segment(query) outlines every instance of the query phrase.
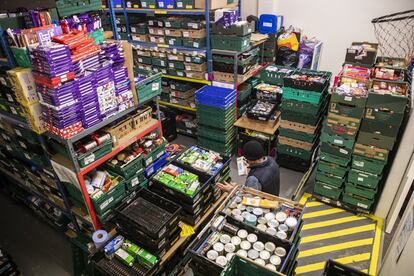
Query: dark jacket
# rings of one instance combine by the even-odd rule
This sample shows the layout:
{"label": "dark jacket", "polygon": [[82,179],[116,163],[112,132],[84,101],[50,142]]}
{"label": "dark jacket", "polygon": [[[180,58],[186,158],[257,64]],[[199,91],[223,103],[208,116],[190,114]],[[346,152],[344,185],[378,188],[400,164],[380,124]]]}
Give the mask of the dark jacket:
{"label": "dark jacket", "polygon": [[266,193],[272,194],[278,196],[280,189],[280,176],[279,167],[275,160],[272,157],[268,156],[264,162],[260,164],[255,165],[250,168],[250,171],[246,180],[246,186],[260,190]]}

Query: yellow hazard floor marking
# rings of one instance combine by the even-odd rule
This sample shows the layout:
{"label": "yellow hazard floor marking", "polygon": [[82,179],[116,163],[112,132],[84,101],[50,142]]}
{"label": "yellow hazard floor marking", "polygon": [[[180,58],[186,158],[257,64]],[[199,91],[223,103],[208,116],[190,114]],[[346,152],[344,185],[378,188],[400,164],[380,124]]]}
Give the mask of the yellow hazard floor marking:
{"label": "yellow hazard floor marking", "polygon": [[303,214],[302,218],[305,219],[311,218],[328,215],[337,213],[341,212],[345,212],[345,210],[344,209],[336,208],[332,208],[330,209],[319,211],[311,212]]}
{"label": "yellow hazard floor marking", "polygon": [[370,265],[369,270],[369,274],[372,275],[376,275],[377,273],[377,267],[379,258],[381,241],[382,231],[382,227],[383,223],[382,219],[373,216],[371,217],[377,221],[376,231],[375,234],[373,247],[372,250],[372,256]]}
{"label": "yellow hazard floor marking", "polygon": [[[355,262],[359,262],[369,260],[371,255],[370,253],[365,253],[361,254],[355,255],[336,259],[334,260],[342,264],[349,264]],[[307,265],[298,267],[295,270],[297,274],[301,274],[309,272],[321,270],[324,268],[326,261],[322,262]]]}
{"label": "yellow hazard floor marking", "polygon": [[364,239],[347,242],[326,246],[316,248],[302,251],[299,252],[298,259],[301,258],[315,255],[322,254],[330,252],[335,251],[352,248],[366,245],[370,245],[372,244],[374,239],[372,238],[367,238],[369,239]]}
{"label": "yellow hazard floor marking", "polygon": [[301,244],[317,241],[344,236],[362,232],[371,231],[375,229],[376,225],[375,223],[367,225],[354,227],[353,227],[341,230],[334,231],[325,233],[308,236],[302,237],[301,240]]}
{"label": "yellow hazard floor marking", "polygon": [[300,204],[305,205],[306,201],[307,203],[308,197],[309,199],[312,195],[308,193],[304,193],[299,202]]}
{"label": "yellow hazard floor marking", "polygon": [[318,206],[325,205],[323,202],[317,201],[313,201],[306,203],[305,207],[306,206],[307,207],[314,207]]}
{"label": "yellow hazard floor marking", "polygon": [[308,230],[323,227],[339,224],[345,223],[353,221],[362,220],[367,218],[360,216],[348,216],[350,217],[346,217],[337,219],[328,220],[320,222],[310,223],[305,223],[302,228],[302,230]]}
{"label": "yellow hazard floor marking", "polygon": [[364,273],[368,273],[368,269],[362,269],[364,270],[359,270]]}

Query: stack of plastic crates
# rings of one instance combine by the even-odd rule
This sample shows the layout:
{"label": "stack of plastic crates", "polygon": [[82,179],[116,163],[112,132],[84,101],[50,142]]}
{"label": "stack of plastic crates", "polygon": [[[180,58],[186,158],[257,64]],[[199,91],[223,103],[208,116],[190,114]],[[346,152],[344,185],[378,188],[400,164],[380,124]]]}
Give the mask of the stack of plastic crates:
{"label": "stack of plastic crates", "polygon": [[313,154],[319,143],[319,138],[323,120],[329,100],[328,88],[331,76],[330,72],[299,69],[284,76],[283,81],[283,94],[281,106],[281,126],[279,129],[278,154],[278,161],[281,166],[300,171],[306,171],[309,167],[313,159]]}
{"label": "stack of plastic crates", "polygon": [[227,155],[232,153],[235,147],[235,141],[236,131],[234,125],[236,118],[236,101],[237,97],[236,90],[212,86],[204,86],[196,92],[196,101],[197,111],[198,129],[197,133],[198,139],[198,144],[203,147]]}

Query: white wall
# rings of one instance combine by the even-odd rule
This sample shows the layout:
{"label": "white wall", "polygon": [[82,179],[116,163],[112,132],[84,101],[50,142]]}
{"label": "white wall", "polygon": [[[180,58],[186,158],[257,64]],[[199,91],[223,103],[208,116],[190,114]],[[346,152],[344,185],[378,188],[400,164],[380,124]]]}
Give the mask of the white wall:
{"label": "white wall", "polygon": [[376,17],[410,9],[414,9],[414,0],[306,0],[242,0],[242,9],[243,15],[256,14],[257,10],[256,5],[249,3],[258,1],[259,5],[259,14],[264,12],[284,15],[285,21],[285,26],[291,25],[302,28],[307,35],[311,37],[315,36],[324,43],[322,54],[321,63],[319,69],[333,72],[334,74],[338,73],[344,60],[346,48],[354,41],[367,41],[374,42],[376,41],[371,20]]}

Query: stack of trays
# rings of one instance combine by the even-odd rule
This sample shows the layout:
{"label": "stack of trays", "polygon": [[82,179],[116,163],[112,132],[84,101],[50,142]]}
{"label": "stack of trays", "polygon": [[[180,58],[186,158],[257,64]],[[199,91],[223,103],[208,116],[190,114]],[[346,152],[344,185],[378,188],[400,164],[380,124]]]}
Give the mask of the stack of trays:
{"label": "stack of trays", "polygon": [[116,208],[116,213],[115,220],[119,228],[120,233],[131,237],[132,241],[145,248],[154,255],[161,258],[166,252],[179,238],[180,230],[178,224],[181,207],[175,203],[160,196],[146,189],[140,189],[134,198],[125,202]]}
{"label": "stack of trays", "polygon": [[271,34],[269,34],[269,37],[264,43],[263,53],[262,62],[267,62],[274,63],[275,61],[276,56],[277,44],[276,36]]}
{"label": "stack of trays", "polygon": [[[319,138],[323,120],[328,105],[329,97],[327,92],[331,75],[329,72],[298,69],[283,77],[284,86],[281,107],[281,126],[279,130],[278,157],[278,163],[282,166],[300,171],[306,171],[309,167],[315,150],[319,143]],[[276,72],[268,71],[263,75],[268,76],[280,77],[278,71],[287,72],[284,70],[276,70]]]}
{"label": "stack of trays", "polygon": [[[353,152],[351,168],[349,172],[342,200],[346,203],[360,208],[366,210],[372,210],[381,188],[380,181],[383,177],[384,173],[384,169],[387,163],[389,152],[393,149],[401,126],[408,101],[407,87],[407,83],[395,80],[393,75],[383,76],[381,80],[377,79],[372,79],[372,86],[369,92],[364,116],[363,116],[360,129]],[[387,71],[392,68],[394,71],[406,69],[402,68],[393,68],[388,65]],[[381,67],[378,61],[376,68]]]}
{"label": "stack of trays", "polygon": [[212,86],[204,86],[196,92],[197,120],[198,118],[198,129],[197,133],[198,137],[198,144],[205,148],[213,150],[222,154],[228,155],[233,152],[235,145],[235,137],[236,133],[234,125],[236,118],[236,107],[235,105],[237,98],[235,90]]}
{"label": "stack of trays", "polygon": [[80,104],[82,108],[81,113],[82,123],[85,128],[88,128],[102,121],[102,117],[100,113],[98,97],[97,96],[96,90],[95,73],[87,71],[84,74],[76,78],[78,85],[80,100]]}

